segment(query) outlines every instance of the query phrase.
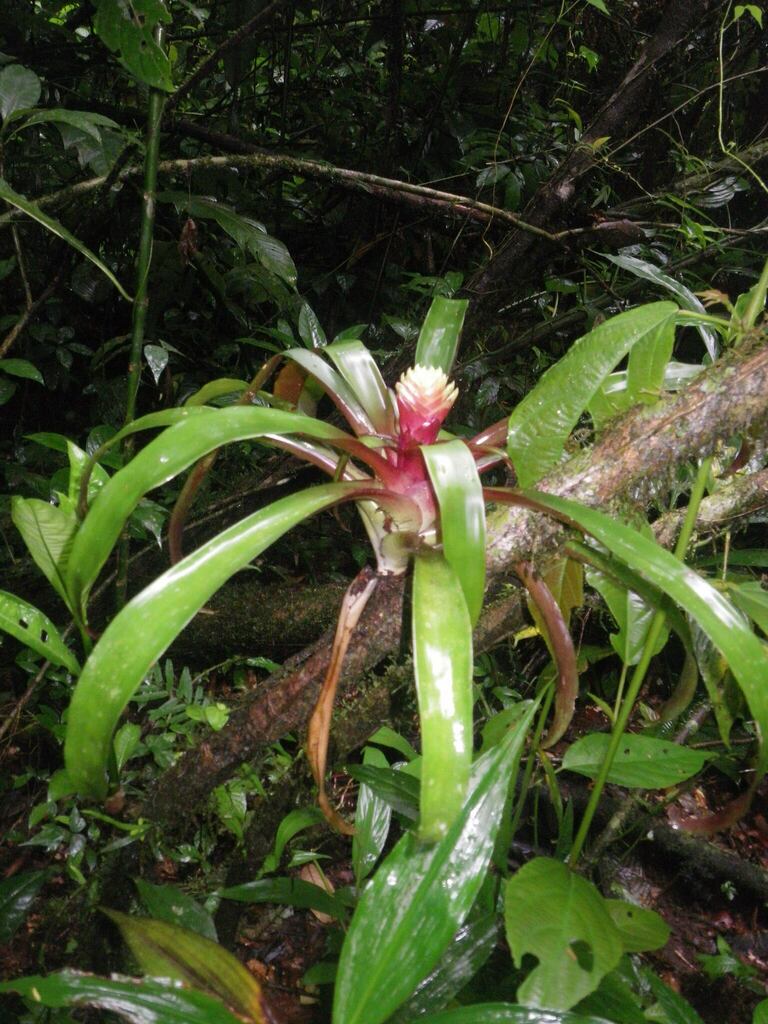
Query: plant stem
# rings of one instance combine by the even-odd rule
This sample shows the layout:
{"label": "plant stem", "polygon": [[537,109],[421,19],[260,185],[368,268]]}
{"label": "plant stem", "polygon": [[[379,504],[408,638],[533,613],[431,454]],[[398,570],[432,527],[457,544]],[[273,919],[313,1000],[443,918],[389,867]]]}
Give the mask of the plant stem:
{"label": "plant stem", "polygon": [[[150,87],[149,91],[144,170],[144,183],[137,265],[135,296],[133,308],[124,426],[134,421],[138,389],[140,381],[146,319],[149,302],[148,285],[153,249],[157,179],[159,159],[160,126],[165,98],[164,92]],[[127,597],[127,578],[129,547],[127,531],[123,531],[117,555],[116,602],[118,610],[125,604]],[[123,441],[122,452],[125,463],[130,459],[134,448],[134,438],[130,436]],[[162,45],[164,33],[162,26],[158,24],[155,30],[155,38],[158,45]]]}
{"label": "plant stem", "polygon": [[531,741],[526,765],[520,787],[518,800],[509,829],[509,836],[510,842],[515,835],[519,827],[527,796],[539,748],[546,723],[555,694],[555,687],[553,683],[548,688]]}
{"label": "plant stem", "polygon": [[[665,622],[665,613],[659,609],[652,619],[641,657],[635,669],[625,696],[614,723],[608,749],[602,763],[568,858],[570,864],[573,868],[577,863],[582,851],[617,752]],[[682,559],[688,547],[711,468],[711,457],[707,457],[700,465],[692,490],[684,522],[675,547],[675,557]]]}

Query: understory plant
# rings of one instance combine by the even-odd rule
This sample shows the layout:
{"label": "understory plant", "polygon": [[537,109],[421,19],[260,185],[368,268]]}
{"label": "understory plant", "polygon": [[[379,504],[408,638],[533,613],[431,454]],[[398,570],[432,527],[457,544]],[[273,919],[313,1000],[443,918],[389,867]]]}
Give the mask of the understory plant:
{"label": "understory plant", "polygon": [[[614,608],[624,602],[623,628],[633,636],[624,664],[633,671],[617,696],[611,736],[586,736],[569,747],[563,765],[597,781],[569,854],[570,863],[536,857],[505,883],[506,936],[517,968],[531,952],[541,963],[519,983],[516,1003],[474,1008],[473,1020],[568,1024],[600,1024],[601,1015],[569,1016],[620,968],[621,954],[655,947],[666,939],[656,915],[644,919],[606,901],[574,871],[606,781],[625,782],[638,762],[658,760],[658,787],[683,781],[700,769],[707,756],[682,756],[658,737],[624,736],[650,660],[666,630],[674,629],[689,653],[701,649],[691,634],[695,628],[725,660],[757,726],[758,750],[747,801],[765,770],[768,658],[749,621],[718,589],[682,561],[712,465],[707,458],[699,465],[682,535],[674,554],[616,516],[531,488],[563,459],[568,438],[586,410],[600,429],[607,406],[656,401],[668,378],[675,328],[680,324],[714,330],[730,345],[755,331],[768,283],[768,268],[756,286],[733,306],[730,319],[680,309],[674,302],[655,302],[613,317],[580,338],[506,420],[465,441],[443,429],[457,392],[448,377],[459,340],[464,303],[435,299],[419,334],[414,363],[390,392],[363,342],[344,336],[322,350],[290,350],[285,357],[301,370],[290,408],[279,375],[272,393],[263,389],[279,361],[275,359],[243,391],[244,403],[223,408],[192,403],[143,417],[121,431],[90,459],[70,444],[70,486],[56,506],[17,497],[13,519],[78,625],[84,666],[43,614],[5,594],[5,628],[78,678],[67,717],[65,759],[69,786],[87,799],[101,800],[119,783],[111,740],[121,712],[147,672],[186,624],[226,580],[307,516],[347,501],[357,504],[377,565],[360,572],[345,594],[323,690],[309,726],[308,752],[325,816],[342,831],[351,830],[324,793],[326,747],[333,697],[350,638],[381,578],[413,569],[412,638],[421,730],[420,790],[408,830],[361,893],[338,963],[334,1024],[379,1024],[426,989],[452,939],[474,916],[485,884],[487,910],[493,914],[497,895],[487,872],[508,810],[516,766],[529,732],[552,745],[568,727],[577,693],[576,662],[566,620],[585,561]],[[499,517],[508,503],[552,514],[583,534],[543,571],[525,563],[516,566],[557,664],[556,683],[537,708],[522,702],[474,761],[472,717],[472,628],[481,611],[485,584],[486,505]],[[248,439],[281,448],[323,470],[332,480],[280,499],[181,557],[183,517],[217,449]],[[175,564],[131,600],[96,638],[89,620],[90,592],[143,495],[195,466],[173,519]],[[80,977],[58,983],[30,979],[25,991],[47,991],[47,998],[126,1007],[125,992],[92,991]],[[109,446],[136,432],[159,427],[165,429],[110,478],[101,463]],[[211,978],[146,952],[137,955],[149,973],[175,977],[211,996]],[[174,937],[119,920],[133,947],[173,947]],[[212,989],[228,1008],[258,1022],[273,1019],[257,999],[246,1013],[238,996]],[[310,415],[322,393],[332,400],[351,433]],[[499,465],[516,474],[517,487],[482,486],[481,475]],[[540,930],[539,921],[574,906],[556,935]],[[221,891],[221,898],[248,899],[246,892]],[[207,954],[193,949],[187,959],[204,962]],[[504,871],[503,850],[493,862]]]}

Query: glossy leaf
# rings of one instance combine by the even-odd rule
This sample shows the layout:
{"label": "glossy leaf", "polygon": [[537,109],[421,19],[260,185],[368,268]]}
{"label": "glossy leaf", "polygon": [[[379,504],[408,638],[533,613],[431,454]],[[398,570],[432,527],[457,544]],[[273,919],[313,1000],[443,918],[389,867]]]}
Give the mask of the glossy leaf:
{"label": "glossy leaf", "polygon": [[[42,110],[38,110],[23,119],[20,127],[26,128],[38,124],[51,123],[69,125],[90,136],[98,143],[101,141],[101,129],[105,127],[118,129],[119,125],[109,117],[93,112],[61,108],[50,108]],[[14,130],[19,131],[18,126]]]}
{"label": "glossy leaf", "polygon": [[302,349],[290,349],[285,356],[291,359],[316,379],[336,405],[339,410],[357,434],[374,434],[375,429],[368,415],[352,390],[340,374],[315,352]]}
{"label": "glossy leaf", "polygon": [[375,796],[410,821],[417,821],[419,816],[418,810],[420,786],[419,779],[402,771],[387,767],[381,767],[371,764],[347,766],[346,771],[351,777],[370,789]]}
{"label": "glossy leaf", "polygon": [[185,407],[204,405],[216,399],[226,395],[241,394],[248,388],[248,382],[243,380],[228,378],[219,378],[209,382],[188,398],[184,402]]}
{"label": "glossy leaf", "polygon": [[643,976],[647,981],[664,1015],[665,1021],[669,1024],[704,1024],[703,1020],[684,998],[664,984],[652,971],[647,969],[643,971]]}
{"label": "glossy leaf", "polygon": [[304,301],[301,306],[297,322],[297,326],[300,337],[308,349],[317,349],[326,347],[327,341],[325,333],[315,312],[308,302]]}
{"label": "glossy leaf", "polygon": [[604,977],[597,990],[580,1002],[577,1008],[579,1013],[596,1016],[601,1019],[605,1018],[611,1021],[618,1021],[622,1024],[648,1024],[648,1019],[642,1009],[639,998],[622,978],[622,964],[618,968]]}
{"label": "glossy leaf", "polygon": [[107,277],[125,299],[132,303],[132,298],[120,283],[108,266],[93,252],[58,221],[47,214],[34,202],[15,192],[6,181],[0,178],[0,199],[23,212],[56,236],[60,238],[91,262]]}
{"label": "glossy leaf", "polygon": [[56,506],[38,499],[31,499],[14,496],[11,502],[11,514],[14,524],[19,531],[34,561],[63,600],[69,605],[65,576],[74,543],[78,522],[73,508],[62,505]]}
{"label": "glossy leaf", "polygon": [[[710,756],[706,753],[652,737],[630,734],[624,734],[608,777],[609,782],[630,788],[664,788],[676,785],[700,771]],[[591,778],[596,778],[610,743],[610,736],[602,733],[591,733],[580,738],[571,745],[563,758],[562,768]]]}
{"label": "glossy leaf", "polygon": [[487,1003],[464,1006],[420,1018],[420,1024],[612,1024],[607,1019],[570,1012],[560,1012],[556,1010],[543,1010],[503,1003]]}
{"label": "glossy leaf", "polygon": [[661,322],[657,329],[633,346],[628,358],[626,389],[628,404],[652,404],[657,401],[664,386],[666,370],[672,355],[675,337],[675,321],[671,318]]}
{"label": "glossy leaf", "polygon": [[[643,652],[648,631],[656,609],[644,601],[637,593],[622,585],[614,579],[596,569],[588,569],[586,575],[588,583],[598,591],[605,601],[619,628],[619,632],[610,634],[610,640],[612,647],[625,664],[631,666],[637,664]],[[658,653],[667,642],[669,630],[664,629],[657,643],[654,654]]]}
{"label": "glossy leaf", "polygon": [[46,615],[34,606],[10,593],[0,590],[0,629],[8,633],[52,663],[65,666],[74,676],[79,673],[80,667],[72,652],[68,649],[56,627]]}
{"label": "glossy leaf", "polygon": [[707,635],[696,623],[691,622],[691,644],[694,663],[704,683],[721,739],[727,747],[730,743],[730,733],[737,714],[740,710],[740,694],[738,690],[734,693],[735,686],[726,661]]}
{"label": "glossy leaf", "polygon": [[445,952],[437,968],[420,983],[412,995],[389,1020],[387,1024],[409,1024],[418,1019],[423,1019],[424,1015],[442,1008],[474,977],[489,957],[497,941],[499,930],[495,912],[480,918],[462,927]]}
{"label": "glossy leaf", "polygon": [[[621,254],[613,255],[604,254],[606,259],[637,277],[651,282],[673,294],[683,308],[703,314],[707,311],[698,297],[685,286],[650,262],[633,256]],[[719,349],[717,336],[713,328],[705,324],[695,325],[704,342],[708,353],[713,362],[717,357]]]}
{"label": "glossy leaf", "polygon": [[743,612],[751,618],[764,634],[768,635],[768,591],[765,590],[760,582],[756,580],[730,586],[728,592],[735,605]]}
{"label": "glossy leaf", "polygon": [[765,739],[768,735],[768,688],[763,684],[768,675],[768,655],[761,642],[745,623],[740,613],[708,582],[652,540],[601,512],[562,498],[531,492],[530,497],[589,532],[614,555],[622,560],[641,576],[664,592],[694,619],[724,656],[745,697],[761,738],[757,771],[764,773],[768,761]]}
{"label": "glossy leaf", "polygon": [[325,350],[365,411],[376,432],[386,435],[391,435],[394,424],[394,410],[391,397],[382,377],[378,365],[365,345],[359,339],[333,342]]}
{"label": "glossy leaf", "polygon": [[[352,845],[352,862],[355,875],[355,882],[358,888],[370,873],[381,854],[389,832],[391,819],[391,807],[387,802],[375,794],[371,788],[364,784],[359,787],[355,816],[355,832]],[[367,747],[364,752],[363,759],[364,766],[389,767],[387,759],[381,751],[373,747]]]}
{"label": "glossy leaf", "polygon": [[543,1008],[568,1010],[597,987],[601,979],[618,964],[622,952],[621,939],[606,908],[602,897],[594,886],[560,861],[539,857],[527,863],[507,881],[505,893],[505,923],[507,937],[516,967],[520,967],[525,954],[533,954],[539,961],[518,988],[517,999],[523,1004]]}
{"label": "glossy leaf", "polygon": [[674,318],[678,306],[669,302],[657,302],[620,314],[603,323],[575,342],[566,355],[546,371],[536,386],[513,411],[509,421],[508,452],[516,471],[519,484],[526,488],[559,463],[567,439],[584,410],[606,376],[637,343],[656,334],[664,324]]}
{"label": "glossy leaf", "polygon": [[414,357],[414,365],[431,366],[439,367],[448,375],[452,368],[456,355],[461,332],[468,304],[467,300],[455,300],[439,296],[434,298],[421,327]]}
{"label": "glossy leaf", "polygon": [[265,859],[260,870],[260,875],[277,870],[287,843],[301,831],[321,823],[325,820],[321,810],[317,807],[303,807],[292,810],[281,820],[276,833],[273,850]]}
{"label": "glossy leaf", "polygon": [[92,500],[110,477],[99,463],[93,463],[88,453],[67,439],[67,451],[70,469],[67,492],[67,496],[73,507],[75,507],[80,498],[83,476],[88,473],[87,499]]}
{"label": "glossy leaf", "polygon": [[32,380],[40,384],[45,384],[44,379],[41,373],[32,363],[25,359],[15,358],[5,358],[0,360],[0,371],[19,378]]}
{"label": "glossy leaf", "polygon": [[485,551],[486,537],[485,502],[481,483],[473,456],[464,442],[456,440],[421,447],[440,510],[440,535],[446,560],[458,578],[463,592],[472,625],[477,624],[483,604],[485,584]]}
{"label": "glossy leaf", "polygon": [[122,65],[141,82],[162,91],[170,92],[173,88],[170,59],[154,38],[154,28],[159,23],[168,23],[171,19],[162,0],[132,0],[130,7],[108,0],[97,0],[97,9],[93,24],[94,30],[108,48],[114,52]]}
{"label": "glossy leaf", "polygon": [[643,952],[663,947],[671,936],[670,928],[658,913],[623,900],[607,899],[604,904],[612,920],[621,937],[624,952]]}
{"label": "glossy leaf", "polygon": [[56,1008],[69,1006],[78,1007],[88,1006],[109,1011],[135,1024],[242,1024],[242,1018],[232,1013],[217,999],[191,989],[183,988],[170,982],[147,978],[141,980],[116,976],[108,979],[72,971],[64,971],[47,976],[33,976],[0,983],[0,992],[15,992],[40,1005]]}
{"label": "glossy leaf", "polygon": [[114,475],[95,500],[74,541],[67,583],[74,604],[83,608],[91,587],[119,536],[125,521],[145,493],[174,477],[210,451],[234,441],[262,437],[271,433],[301,433],[324,439],[344,437],[342,432],[317,420],[289,412],[265,408],[237,406],[218,410],[187,410],[187,415],[147,445],[124,468]]}
{"label": "glossy leaf", "polygon": [[535,710],[531,705],[527,714],[506,737],[475,764],[466,802],[445,837],[436,844],[424,845],[410,832],[400,840],[363,891],[346,937],[339,962],[333,1016],[333,1024],[382,1024],[435,967],[473,905],[489,863],[511,779]]}
{"label": "glossy leaf", "polygon": [[[191,619],[225,581],[296,524],[311,515],[343,499],[355,485],[331,484],[289,496],[255,513],[226,530],[172,567],[128,603],[108,626],[86,662],[70,703],[65,744],[65,762],[80,793],[101,799],[106,791],[105,771],[112,734],[123,709],[149,669]],[[98,509],[107,487],[93,507]]]}
{"label": "glossy leaf", "polygon": [[27,915],[39,891],[49,875],[45,870],[39,870],[20,873],[0,882],[0,946],[9,943]]}
{"label": "glossy leaf", "polygon": [[295,265],[285,245],[268,234],[263,224],[239,213],[230,206],[211,198],[200,196],[190,196],[187,192],[165,191],[157,195],[158,202],[170,202],[196,220],[212,219],[235,241],[237,245],[292,288],[296,286],[297,274]]}
{"label": "glossy leaf", "polygon": [[223,1002],[232,1011],[257,1024],[264,1024],[268,1018],[264,1011],[264,997],[261,987],[254,976],[230,953],[220,945],[196,933],[172,924],[147,918],[132,917],[114,910],[104,909],[104,913],[117,925],[124,939],[143,971],[152,976],[172,979]]}
{"label": "glossy leaf", "polygon": [[177,925],[203,936],[215,942],[217,938],[216,929],[211,915],[191,896],[175,885],[156,885],[137,877],[134,881],[140,898],[150,916],[154,919]]}
{"label": "glossy leaf", "polygon": [[398,752],[403,755],[408,762],[417,757],[417,752],[404,736],[392,729],[388,726],[384,725],[379,727],[371,736],[368,742],[385,746]]}
{"label": "glossy leaf", "polygon": [[262,879],[226,888],[217,892],[220,897],[243,903],[272,903],[315,910],[341,920],[345,919],[347,915],[346,907],[337,896],[316,885],[298,878],[279,877]]}
{"label": "glossy leaf", "polygon": [[0,115],[5,122],[18,111],[35,107],[41,97],[41,83],[39,77],[31,70],[19,64],[9,64],[0,71]]}
{"label": "glossy leaf", "polygon": [[445,557],[439,552],[416,555],[413,581],[412,626],[415,677],[418,701],[422,748],[420,811],[420,837],[426,841],[440,840],[449,830],[465,800],[472,759],[472,688],[473,648],[471,622],[459,579]]}

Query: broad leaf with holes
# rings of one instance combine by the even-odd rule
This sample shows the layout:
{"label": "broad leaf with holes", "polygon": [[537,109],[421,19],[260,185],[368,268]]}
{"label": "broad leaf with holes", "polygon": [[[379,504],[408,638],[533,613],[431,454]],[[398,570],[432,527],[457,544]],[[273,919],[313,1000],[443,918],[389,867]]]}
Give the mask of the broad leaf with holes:
{"label": "broad leaf with holes", "polygon": [[53,664],[62,665],[75,675],[79,674],[80,668],[76,658],[66,645],[56,627],[44,613],[29,603],[7,592],[0,591],[0,629],[8,633]]}
{"label": "broad leaf with holes", "polygon": [[526,954],[533,954],[539,961],[518,988],[517,998],[520,1003],[534,1007],[567,1010],[597,988],[602,978],[618,964],[622,953],[621,936],[596,888],[561,862],[544,858],[537,858],[525,864],[507,883],[505,894],[505,924],[507,938],[516,966],[520,967]]}

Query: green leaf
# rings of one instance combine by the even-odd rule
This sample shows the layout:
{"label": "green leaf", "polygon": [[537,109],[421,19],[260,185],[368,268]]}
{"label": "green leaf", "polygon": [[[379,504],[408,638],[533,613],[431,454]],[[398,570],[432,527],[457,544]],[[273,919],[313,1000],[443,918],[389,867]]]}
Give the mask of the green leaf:
{"label": "green leaf", "polygon": [[703,680],[714,714],[720,736],[726,746],[730,746],[730,734],[735,717],[740,710],[740,694],[738,690],[734,693],[735,687],[725,659],[706,634],[696,623],[691,622],[691,645],[697,672]]}
{"label": "green leaf", "polygon": [[308,349],[314,350],[325,347],[328,342],[324,331],[316,314],[310,305],[305,300],[300,307],[297,325],[300,337]]}
{"label": "green leaf", "polygon": [[192,897],[175,885],[155,885],[140,878],[135,878],[134,882],[141,900],[148,913],[155,919],[180,926],[215,942],[217,938],[216,929],[211,915]]}
{"label": "green leaf", "polygon": [[58,221],[46,214],[36,203],[17,193],[10,187],[6,181],[0,178],[0,198],[29,216],[55,235],[63,240],[95,265],[110,281],[125,299],[132,303],[132,298],[125,290],[108,266],[93,252]]}
{"label": "green leaf", "polygon": [[647,981],[664,1014],[665,1024],[704,1024],[702,1019],[689,1003],[666,985],[649,969],[644,969],[642,973],[643,978]]}
{"label": "green leaf", "polygon": [[587,0],[588,3],[603,13],[609,16],[609,11],[605,4],[604,0]]}
{"label": "green leaf", "polygon": [[505,923],[507,937],[516,967],[520,967],[524,956],[530,953],[538,958],[538,963],[518,988],[517,997],[522,1004],[536,1007],[566,1010],[597,988],[601,979],[618,964],[622,951],[621,938],[597,889],[561,862],[540,857],[525,864],[505,885]]}
{"label": "green leaf", "polygon": [[539,504],[551,509],[587,531],[646,580],[664,592],[694,619],[725,658],[744,695],[757,726],[761,741],[757,770],[764,773],[768,760],[765,738],[768,734],[768,689],[764,684],[768,671],[768,656],[761,642],[745,623],[741,615],[728,600],[704,579],[655,542],[603,513],[572,501],[532,491],[529,495]]}
{"label": "green leaf", "polygon": [[[174,477],[210,451],[233,441],[262,437],[267,434],[299,433],[324,440],[347,436],[340,431],[319,421],[293,413],[259,407],[237,406],[218,410],[202,407],[186,410],[186,415],[138,453],[132,461],[112,477],[96,498],[79,530],[73,547],[67,584],[75,606],[83,609],[90,589],[120,534],[124,523],[145,493]],[[149,426],[150,416],[135,424],[134,429]],[[114,443],[120,436],[121,431],[109,443]]]}
{"label": "green leaf", "polygon": [[35,107],[41,97],[41,82],[37,75],[29,69],[19,64],[11,64],[0,70],[0,115],[5,122],[17,111]]}
{"label": "green leaf", "polygon": [[[700,299],[685,286],[650,262],[633,256],[603,254],[605,258],[639,278],[649,281],[669,292],[678,300],[682,308],[706,315],[706,310]],[[708,354],[713,361],[717,358],[719,347],[717,335],[713,328],[705,324],[696,324],[695,327],[699,332],[705,344]]]}
{"label": "green leaf", "polygon": [[669,302],[656,302],[618,315],[603,323],[575,342],[567,354],[547,370],[537,385],[514,410],[509,420],[508,451],[514,465],[520,486],[529,486],[558,464],[568,437],[603,380],[635,344],[649,337],[654,337],[666,322],[674,318],[678,306]]}
{"label": "green leaf", "polygon": [[179,211],[184,211],[197,220],[208,219],[214,220],[236,243],[243,250],[248,253],[264,267],[294,289],[297,282],[296,267],[285,245],[277,239],[267,234],[264,224],[242,215],[226,204],[213,199],[177,191],[166,191],[158,194],[157,201],[173,203]]}
{"label": "green leaf", "polygon": [[[605,601],[619,628],[619,633],[610,634],[610,642],[616,652],[625,664],[631,666],[637,664],[643,653],[646,638],[656,609],[641,598],[637,593],[622,585],[612,578],[596,569],[588,569],[586,574],[587,582],[598,591]],[[667,642],[669,630],[665,628],[661,634],[656,646],[655,654],[659,652]]]}
{"label": "green leaf", "polygon": [[757,580],[729,586],[728,593],[734,604],[754,621],[764,634],[768,635],[768,593]]}
{"label": "green leaf", "polygon": [[[389,833],[391,817],[391,806],[364,783],[359,789],[355,815],[355,830],[352,846],[352,861],[356,885],[360,887],[373,868],[381,853]],[[364,766],[388,768],[388,762],[384,754],[376,748],[366,747],[363,757]]]}
{"label": "green leaf", "polygon": [[438,296],[433,299],[420,331],[415,352],[414,365],[439,367],[448,375],[453,367],[458,347],[459,340],[468,304],[468,300],[455,300]]}
{"label": "green leaf", "polygon": [[753,1016],[752,1024],[768,1024],[768,999],[761,1001],[755,1008]]}
{"label": "green leaf", "polygon": [[596,991],[579,1002],[577,1009],[579,1013],[606,1019],[624,1024],[648,1024],[648,1019],[643,1011],[638,997],[621,976],[622,967],[621,963],[618,968],[604,977]]}
{"label": "green leaf", "polygon": [[[623,737],[608,777],[609,782],[630,788],[666,788],[677,784],[699,772],[711,755],[666,741],[641,735],[627,734]],[[592,733],[582,737],[571,745],[563,758],[562,768],[592,778],[597,776],[610,742],[608,734]]]}
{"label": "green leaf", "polygon": [[279,877],[259,880],[226,888],[217,893],[222,898],[244,903],[271,903],[288,905],[304,909],[313,909],[343,921],[347,915],[346,907],[339,898],[319,886],[298,878]]}
{"label": "green leaf", "polygon": [[90,454],[67,439],[66,446],[70,469],[67,496],[74,507],[80,499],[81,484],[84,474],[88,473],[87,499],[90,503],[109,479],[107,472],[97,463],[93,463]]}
{"label": "green leaf", "polygon": [[281,821],[278,827],[272,852],[265,859],[260,871],[260,875],[277,870],[285,847],[290,840],[301,831],[324,822],[325,818],[320,808],[314,806],[298,808],[288,813]]}
{"label": "green leaf", "polygon": [[466,444],[458,439],[421,447],[440,510],[440,532],[445,558],[459,579],[473,627],[477,622],[483,605],[485,583],[485,549],[486,539],[485,500],[475,460]]}
{"label": "green leaf", "polygon": [[217,999],[196,991],[158,980],[113,977],[108,979],[71,971],[43,976],[31,976],[0,984],[0,992],[15,992],[35,1003],[48,1007],[89,1006],[107,1010],[135,1024],[242,1024],[242,1018],[232,1013]]}
{"label": "green leaf", "polygon": [[370,764],[347,766],[345,770],[354,779],[370,789],[375,796],[410,821],[418,820],[418,810],[420,786],[419,779],[405,772],[387,767],[381,767]]}
{"label": "green leaf", "polygon": [[629,355],[627,370],[626,391],[627,404],[652,404],[657,401],[664,386],[666,369],[672,355],[675,337],[675,321],[671,318],[661,322],[656,330],[634,345]]}
{"label": "green leaf", "polygon": [[357,434],[374,434],[375,429],[367,413],[353,391],[340,374],[315,352],[303,349],[291,349],[286,352],[286,357],[294,361],[315,378],[335,403]]}
{"label": "green leaf", "polygon": [[438,844],[424,845],[410,832],[400,840],[363,891],[351,923],[340,955],[333,1014],[334,1024],[381,1024],[414,990],[418,983],[433,970],[472,907],[489,864],[509,785],[535,711],[533,704],[524,719],[474,765],[467,801],[445,836]]}
{"label": "green leaf", "polygon": [[658,913],[626,901],[614,899],[607,899],[603,902],[620,936],[625,952],[642,952],[663,947],[670,937],[670,928]]}
{"label": "green leaf", "polygon": [[589,1015],[547,1009],[543,1010],[503,1003],[487,1003],[470,1005],[448,1010],[419,1019],[420,1024],[612,1024],[608,1020]]}
{"label": "green leaf", "polygon": [[414,664],[422,744],[422,762],[420,808],[420,835],[423,840],[434,841],[445,836],[464,803],[472,763],[472,689],[473,649],[471,621],[459,579],[445,557],[436,551],[416,555],[413,582],[412,617]]}
{"label": "green leaf", "polygon": [[103,912],[117,925],[125,941],[144,972],[156,977],[171,978],[219,1000],[234,1012],[257,1024],[265,1024],[267,1018],[263,1005],[264,997],[260,986],[253,975],[228,951],[211,940],[179,926],[147,918],[136,918],[104,907]]}
{"label": "green leaf", "polygon": [[420,983],[412,995],[389,1020],[387,1024],[410,1024],[417,1019],[422,1020],[427,1013],[441,1009],[474,977],[489,957],[497,941],[499,928],[495,914],[489,914],[463,926],[448,947],[435,970]]}
{"label": "green leaf", "polygon": [[[142,730],[138,723],[130,722],[124,722],[115,733],[113,744],[115,759],[118,771],[131,759],[140,743]],[[76,791],[73,785],[72,792]]]}
{"label": "green leaf", "polygon": [[0,370],[10,375],[25,379],[29,379],[44,385],[44,378],[38,369],[28,360],[16,358],[7,358],[5,359],[0,359]]}
{"label": "green leaf", "polygon": [[325,350],[365,411],[377,433],[388,435],[392,435],[394,422],[394,411],[390,394],[381,375],[379,368],[371,354],[363,343],[357,340],[335,341]]}
{"label": "green leaf", "polygon": [[388,726],[382,726],[373,733],[369,739],[368,743],[375,743],[397,751],[405,757],[407,761],[411,761],[418,756],[416,751],[410,743],[399,733],[395,731]]}
{"label": "green leaf", "polygon": [[[226,530],[172,567],[126,605],[108,626],[86,662],[70,703],[65,744],[65,763],[80,793],[102,799],[106,791],[105,768],[109,754],[112,734],[123,709],[149,669],[189,621],[228,578],[252,560],[279,537],[307,517],[334,504],[355,491],[355,485],[330,484],[288,496],[255,513]],[[106,487],[93,507],[97,509],[107,491]]]}
{"label": "green leaf", "polygon": [[4,945],[10,942],[27,915],[41,887],[49,876],[47,871],[39,870],[20,873],[0,882],[0,944]]}
{"label": "green leaf", "polygon": [[11,518],[19,531],[34,561],[63,600],[69,605],[65,576],[78,526],[77,518],[73,508],[67,508],[62,505],[56,506],[38,499],[30,499],[14,496],[11,503]]}
{"label": "green leaf", "polygon": [[80,673],[80,667],[75,657],[67,647],[56,627],[47,616],[33,605],[5,591],[0,591],[0,628],[54,664],[65,666],[74,676]]}
{"label": "green leaf", "polygon": [[25,117],[22,124],[15,129],[24,128],[45,123],[67,124],[87,134],[97,142],[101,143],[101,128],[106,127],[118,129],[119,125],[109,117],[92,112],[61,108],[52,108],[34,111],[30,116]]}
{"label": "green leaf", "polygon": [[209,382],[184,401],[184,407],[202,406],[225,395],[241,394],[248,389],[248,382],[242,380],[229,378],[219,378]]}
{"label": "green leaf", "polygon": [[120,63],[141,82],[157,89],[168,92],[173,90],[170,60],[154,37],[154,29],[158,23],[169,23],[171,18],[161,0],[133,0],[129,6],[112,0],[96,0],[97,11],[93,23],[94,30],[108,49],[115,53]]}

